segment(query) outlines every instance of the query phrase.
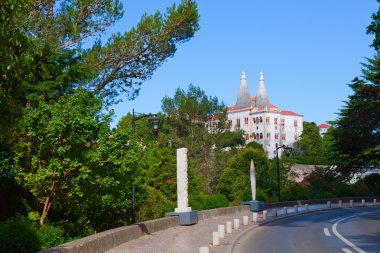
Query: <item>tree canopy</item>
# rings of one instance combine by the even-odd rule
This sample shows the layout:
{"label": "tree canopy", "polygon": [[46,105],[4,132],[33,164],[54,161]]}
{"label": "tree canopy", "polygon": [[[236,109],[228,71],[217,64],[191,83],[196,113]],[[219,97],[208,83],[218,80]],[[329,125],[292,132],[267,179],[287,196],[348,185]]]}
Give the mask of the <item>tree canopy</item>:
{"label": "tree canopy", "polygon": [[375,36],[371,45],[376,51],[374,57],[363,64],[362,73],[362,77],[355,77],[349,85],[353,92],[345,103],[344,107],[340,110],[338,119],[332,123],[334,127],[331,134],[334,140],[332,146],[333,152],[337,155],[339,163],[347,171],[355,171],[362,168],[378,167],[380,164],[380,72],[380,58],[378,51],[380,48],[380,7],[377,12],[372,15],[372,22],[367,28],[367,33]]}

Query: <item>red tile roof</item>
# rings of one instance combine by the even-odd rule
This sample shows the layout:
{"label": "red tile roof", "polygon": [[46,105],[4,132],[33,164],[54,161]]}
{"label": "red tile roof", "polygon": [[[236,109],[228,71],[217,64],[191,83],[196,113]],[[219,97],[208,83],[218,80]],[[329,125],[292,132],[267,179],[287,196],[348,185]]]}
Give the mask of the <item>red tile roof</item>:
{"label": "red tile roof", "polygon": [[327,124],[321,124],[317,127],[322,128],[328,128],[331,126]]}
{"label": "red tile roof", "polygon": [[281,110],[281,114],[287,115],[300,116],[302,116],[294,112],[286,110]]}

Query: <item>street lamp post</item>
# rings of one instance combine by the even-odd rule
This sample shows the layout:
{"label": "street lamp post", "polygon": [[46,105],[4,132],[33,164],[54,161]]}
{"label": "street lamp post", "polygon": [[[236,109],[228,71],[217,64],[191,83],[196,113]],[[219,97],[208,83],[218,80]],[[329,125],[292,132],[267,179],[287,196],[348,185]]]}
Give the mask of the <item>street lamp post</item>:
{"label": "street lamp post", "polygon": [[277,143],[275,144],[276,152],[276,160],[277,167],[276,165],[277,177],[277,191],[278,199],[279,203],[281,201],[280,188],[280,178],[279,165],[278,150],[282,148],[283,149],[285,150],[287,156],[289,156],[292,149],[293,148],[284,145],[280,146],[279,147]]}
{"label": "street lamp post", "polygon": [[[160,118],[155,114],[141,114],[134,111],[134,109],[133,108],[132,119],[132,131],[133,135],[135,134],[136,130],[136,121],[143,118],[152,117],[148,120],[152,128],[153,133],[155,137],[157,137],[159,132],[159,128],[162,124],[163,120]],[[136,223],[136,210],[135,191],[135,186],[133,183],[132,188],[132,223]]]}

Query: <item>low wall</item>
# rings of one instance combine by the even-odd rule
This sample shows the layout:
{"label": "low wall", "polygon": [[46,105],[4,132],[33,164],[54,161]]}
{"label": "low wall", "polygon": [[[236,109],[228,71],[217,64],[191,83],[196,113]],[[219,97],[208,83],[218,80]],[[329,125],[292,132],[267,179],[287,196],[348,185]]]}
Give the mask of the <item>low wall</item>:
{"label": "low wall", "polygon": [[144,235],[167,229],[171,227],[179,226],[179,220],[178,216],[167,217],[148,221],[128,226],[121,227],[105,231],[70,242],[39,252],[42,253],[101,253],[118,246],[124,243],[138,238]]}
{"label": "low wall", "polygon": [[208,219],[214,217],[230,215],[236,214],[243,213],[247,212],[248,214],[250,212],[249,205],[242,205],[240,206],[236,206],[221,208],[207,210],[203,210],[198,212],[198,220],[203,220]]}
{"label": "low wall", "polygon": [[[132,225],[117,228],[109,230],[92,235],[70,242],[39,252],[40,253],[102,253],[131,240],[137,239],[142,236],[173,227],[179,226],[179,216],[171,216],[168,217],[152,220]],[[245,212],[249,212],[249,206],[234,206],[230,207],[199,211],[198,214],[198,220],[202,220],[214,217],[235,214]]]}
{"label": "low wall", "polygon": [[372,202],[374,198],[375,199],[380,200],[380,196],[375,196],[373,197],[351,197],[331,198],[321,199],[303,200],[289,201],[274,203],[265,203],[265,208],[269,209],[271,208],[275,208],[288,206],[301,205],[310,204],[308,205],[315,204],[326,204],[328,200],[329,201],[337,203],[340,199],[341,200],[345,203],[351,202],[349,201],[352,200],[355,202],[360,202],[364,199],[367,202]]}

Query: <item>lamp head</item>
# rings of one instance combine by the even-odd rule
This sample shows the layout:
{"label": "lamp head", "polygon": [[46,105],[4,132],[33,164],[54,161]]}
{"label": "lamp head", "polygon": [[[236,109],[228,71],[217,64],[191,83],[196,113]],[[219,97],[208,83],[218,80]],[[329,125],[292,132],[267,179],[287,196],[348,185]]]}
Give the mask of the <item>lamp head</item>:
{"label": "lamp head", "polygon": [[163,120],[160,118],[156,116],[158,115],[153,115],[149,120],[150,125],[152,126],[152,130],[155,137],[157,137],[159,132],[159,129],[162,124]]}

